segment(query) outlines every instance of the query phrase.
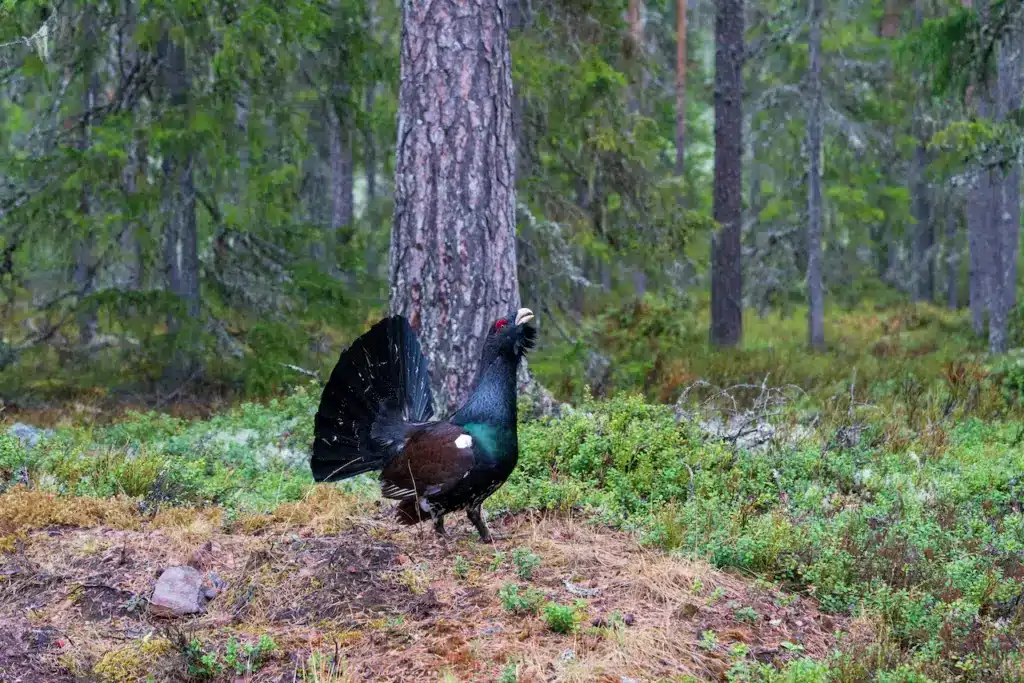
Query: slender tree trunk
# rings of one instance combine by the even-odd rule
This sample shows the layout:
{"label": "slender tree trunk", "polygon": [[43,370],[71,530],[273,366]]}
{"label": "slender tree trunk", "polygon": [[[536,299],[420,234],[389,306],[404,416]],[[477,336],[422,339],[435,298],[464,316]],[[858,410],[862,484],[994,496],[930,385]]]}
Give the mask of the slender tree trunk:
{"label": "slender tree trunk", "polygon": [[[85,7],[83,15],[83,38],[86,43],[86,64],[83,76],[85,83],[82,98],[82,116],[80,148],[83,153],[87,153],[90,145],[91,127],[91,113],[94,109],[99,92],[99,75],[94,60],[99,49],[96,25],[95,7],[90,5]],[[74,281],[80,297],[85,299],[94,293],[96,276],[95,249],[95,233],[89,220],[91,199],[89,185],[84,185],[81,191],[79,212],[87,221],[86,233],[78,239],[75,248],[75,266]],[[98,323],[95,306],[84,304],[78,314],[79,341],[84,346],[89,345],[97,332]]]}
{"label": "slender tree trunk", "polygon": [[512,127],[512,86],[505,0],[439,0],[431,4],[403,0],[398,137],[396,156],[395,216],[390,259],[390,311],[406,316],[419,334],[432,369],[436,413],[448,414],[467,398],[472,377],[466,370],[476,367],[488,326],[519,306],[515,232],[515,171],[516,147]]}
{"label": "slender tree trunk", "polygon": [[715,141],[713,216],[721,227],[712,237],[711,331],[711,342],[718,345],[736,345],[742,337],[742,274],[741,251],[742,207],[742,134],[743,112],[744,8],[744,0],[719,0],[716,6],[716,43],[714,103],[715,115],[714,135]]}
{"label": "slender tree trunk", "polygon": [[[168,289],[184,305],[183,314],[192,322],[200,315],[200,293],[197,224],[193,161],[192,153],[178,144],[164,155],[164,213],[167,221],[164,232],[163,254]],[[177,110],[184,121],[189,100],[190,85],[185,48],[165,37],[161,49],[164,66],[164,83],[171,107]],[[175,351],[165,371],[164,381],[173,386],[178,386],[188,380],[198,353],[192,334],[194,328],[173,311],[168,317],[168,327],[174,338]]]}
{"label": "slender tree trunk", "polygon": [[[914,268],[912,294],[913,301],[931,301],[934,297],[934,229],[930,204],[930,187],[927,176],[927,151],[925,146],[926,134],[924,127],[923,107],[919,101],[915,106],[913,126],[918,142],[914,155],[912,176],[914,180],[912,189],[914,216],[916,223],[913,243],[913,264]],[[915,0],[915,26],[919,27],[923,24],[924,14],[923,0]]]}
{"label": "slender tree trunk", "polygon": [[[1016,304],[1016,281],[1020,236],[1020,165],[1014,160],[1009,163],[1008,170],[991,171],[994,199],[993,211],[988,242],[990,251],[989,302],[990,317],[989,334],[989,353],[1004,353],[1009,347],[1008,324],[1011,313]],[[999,42],[997,62],[996,121],[1005,121],[1021,105],[1021,49],[1018,31],[1012,30]]]}
{"label": "slender tree trunk", "polygon": [[641,111],[641,99],[644,77],[643,73],[644,43],[643,0],[628,0],[627,19],[629,26],[629,34],[628,41],[629,45],[628,56],[636,68],[636,78],[632,88],[629,100],[629,107],[631,112],[635,113]]}
{"label": "slender tree trunk", "polygon": [[[367,181],[367,206],[372,207],[377,199],[377,143],[372,122],[378,86],[375,81],[366,87],[364,106],[367,117],[367,121],[363,129],[363,160]],[[377,35],[378,14],[375,0],[366,0],[366,24],[367,30],[371,37]]]}
{"label": "slender tree trunk", "polygon": [[[142,244],[139,238],[136,215],[128,214],[120,236],[120,244],[122,256],[118,286],[127,291],[139,291],[142,286],[143,260]],[[134,136],[129,144],[127,160],[122,172],[122,184],[126,195],[130,197],[138,193],[138,180],[146,178],[147,161],[145,146],[140,136]],[[139,57],[130,36],[134,34],[136,26],[136,3],[132,0],[122,0],[121,9],[125,19],[119,30],[119,40],[123,46],[124,60],[129,63],[135,63]]]}
{"label": "slender tree trunk", "polygon": [[[365,170],[367,181],[367,205],[372,207],[377,197],[377,145],[372,125],[368,124],[364,127],[363,136],[363,153]],[[377,84],[367,87],[365,98],[365,108],[368,116],[372,116],[375,103]]]}
{"label": "slender tree trunk", "polygon": [[808,174],[807,278],[809,295],[808,336],[810,347],[824,348],[822,261],[823,202],[822,189],[822,142],[823,134],[821,68],[821,29],[823,0],[811,0],[810,19],[809,52],[807,139],[809,159]]}
{"label": "slender tree trunk", "polygon": [[676,146],[675,169],[676,176],[683,177],[685,169],[686,100],[687,42],[687,0],[677,0],[676,5],[677,16],[676,29],[677,33],[676,58],[676,83],[675,140]]}
{"label": "slender tree trunk", "polygon": [[951,196],[947,206],[946,225],[947,271],[947,305],[949,309],[954,311],[959,308],[958,297],[958,289],[960,252],[957,246],[957,229],[959,209],[958,203]]}
{"label": "slender tree trunk", "polygon": [[[123,256],[122,274],[120,286],[129,291],[138,291],[142,285],[142,272],[143,262],[141,242],[137,233],[137,223],[135,215],[129,215],[121,233],[120,244]],[[125,192],[129,196],[135,195],[138,190],[138,178],[145,178],[145,151],[140,140],[136,139],[130,143],[127,163],[124,169],[122,180]]]}
{"label": "slender tree trunk", "polygon": [[931,301],[934,293],[934,231],[930,213],[929,188],[926,174],[927,158],[923,140],[917,146],[915,150],[912,175],[914,180],[913,185],[913,214],[916,222],[913,243],[913,263],[914,269],[912,295],[913,301]]}
{"label": "slender tree trunk", "polygon": [[331,215],[329,225],[330,243],[328,253],[333,251],[334,243],[347,243],[351,236],[350,231],[353,221],[353,163],[351,139],[351,131],[347,121],[341,119],[334,103],[328,103],[327,110],[329,156],[331,179],[330,183],[331,206]]}
{"label": "slender tree trunk", "polygon": [[967,217],[969,257],[969,303],[971,314],[971,321],[974,332],[980,336],[984,333],[987,292],[986,264],[984,254],[985,241],[984,236],[988,230],[989,206],[991,195],[989,188],[989,175],[987,171],[982,171],[975,174],[969,191]]}
{"label": "slender tree trunk", "polygon": [[[985,250],[987,243],[985,236],[989,229],[991,212],[989,204],[991,200],[990,175],[987,171],[979,171],[973,178],[969,192],[967,206],[967,222],[969,257],[969,303],[973,331],[980,336],[984,333],[985,317],[988,296],[987,257]],[[974,107],[978,116],[982,118],[987,117],[990,111],[990,88],[984,85],[976,84],[969,87],[967,91],[967,106]],[[968,9],[972,7],[972,0],[961,0],[961,4]],[[980,10],[986,10],[983,0]]]}

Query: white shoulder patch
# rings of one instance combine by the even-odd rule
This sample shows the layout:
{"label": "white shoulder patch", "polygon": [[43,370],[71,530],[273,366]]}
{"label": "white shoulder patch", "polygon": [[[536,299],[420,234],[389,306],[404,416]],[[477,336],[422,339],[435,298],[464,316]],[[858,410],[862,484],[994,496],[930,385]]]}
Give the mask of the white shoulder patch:
{"label": "white shoulder patch", "polygon": [[471,436],[467,434],[462,434],[456,438],[454,442],[457,448],[461,449],[465,449],[471,447],[473,441]]}

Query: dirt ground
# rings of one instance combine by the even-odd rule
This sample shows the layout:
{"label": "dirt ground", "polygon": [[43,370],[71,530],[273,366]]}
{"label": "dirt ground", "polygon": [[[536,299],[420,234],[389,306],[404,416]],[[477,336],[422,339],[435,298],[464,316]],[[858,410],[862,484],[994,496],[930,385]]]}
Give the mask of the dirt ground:
{"label": "dirt ground", "polygon": [[[206,651],[222,653],[229,640],[250,644],[267,634],[276,648],[256,673],[220,672],[216,681],[494,681],[512,664],[518,666],[518,681],[673,681],[686,674],[719,681],[735,658],[780,663],[797,656],[825,657],[835,646],[837,633],[851,628],[843,620],[821,614],[810,597],[784,594],[769,585],[638,546],[629,536],[565,517],[509,516],[491,522],[492,530],[505,536],[492,547],[480,543],[465,520],[450,519],[453,541],[441,541],[426,527],[402,530],[383,513],[355,519],[336,535],[304,523],[226,524],[217,511],[174,510],[161,521],[141,521],[136,528],[75,528],[54,526],[22,531],[0,554],[0,681],[9,682],[189,680],[188,642],[199,642]],[[166,567],[187,563],[211,576],[222,589],[201,615],[158,619],[147,608],[156,580]],[[504,609],[498,591],[508,582],[542,591],[546,599],[566,605],[585,599],[578,630],[565,636],[549,629],[542,615],[514,615]],[[529,548],[539,560],[529,580],[517,575],[514,548]]]}

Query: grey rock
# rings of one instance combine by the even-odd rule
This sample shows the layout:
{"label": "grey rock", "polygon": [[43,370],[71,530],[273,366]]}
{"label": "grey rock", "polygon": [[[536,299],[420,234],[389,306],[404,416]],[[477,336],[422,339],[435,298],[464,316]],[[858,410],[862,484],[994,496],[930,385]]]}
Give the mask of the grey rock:
{"label": "grey rock", "polygon": [[208,599],[203,590],[203,574],[192,567],[184,566],[175,566],[164,570],[157,582],[150,603],[150,611],[154,616],[177,617],[203,612]]}
{"label": "grey rock", "polygon": [[11,426],[8,430],[8,434],[18,439],[25,448],[34,448],[45,438],[53,434],[52,430],[41,430],[33,426],[18,422]]}

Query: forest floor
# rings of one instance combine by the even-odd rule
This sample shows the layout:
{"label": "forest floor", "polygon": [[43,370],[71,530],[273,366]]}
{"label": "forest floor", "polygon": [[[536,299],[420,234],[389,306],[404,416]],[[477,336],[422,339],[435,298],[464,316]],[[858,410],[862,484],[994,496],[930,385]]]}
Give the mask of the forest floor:
{"label": "forest floor", "polygon": [[[25,681],[313,681],[578,682],[915,683],[974,680],[1020,683],[1024,676],[1024,355],[989,358],[976,347],[964,318],[929,307],[851,312],[834,321],[837,342],[825,352],[808,354],[792,319],[752,318],[744,348],[727,353],[699,345],[660,307],[643,305],[595,323],[605,353],[616,361],[603,376],[606,391],[642,386],[647,394],[591,398],[572,368],[584,359],[538,355],[537,369],[574,402],[558,419],[521,419],[519,464],[509,481],[488,502],[491,528],[505,538],[486,546],[462,516],[449,518],[452,541],[397,526],[371,475],[332,485],[314,485],[306,461],[321,384],[311,381],[278,398],[228,405],[161,406],[161,412],[135,412],[101,394],[64,403],[0,407],[0,681]],[[169,617],[160,604],[171,574],[198,611]]]}
{"label": "forest floor", "polygon": [[[55,524],[17,535],[0,562],[0,679],[11,682],[176,680],[317,681],[587,681],[678,680],[684,673],[711,680],[725,676],[738,650],[764,663],[781,664],[800,655],[822,658],[836,645],[835,633],[850,629],[846,619],[820,614],[814,601],[707,565],[639,547],[630,536],[559,515],[505,514],[491,523],[504,538],[491,547],[480,542],[468,523],[452,525],[454,539],[444,542],[427,529],[401,530],[383,514],[357,513],[334,493],[323,493],[258,520],[252,519],[225,532],[221,510],[171,508],[144,520],[122,501],[97,502],[109,524],[79,527]],[[183,617],[155,617],[146,605],[163,570],[182,564],[197,568],[223,588],[201,614]],[[83,512],[79,501],[20,490],[5,494],[0,511],[23,510],[25,519],[74,519]],[[580,599],[569,634],[555,632],[540,603],[570,606]],[[510,586],[521,587],[521,615],[509,612]],[[322,534],[326,515],[338,533]]]}

